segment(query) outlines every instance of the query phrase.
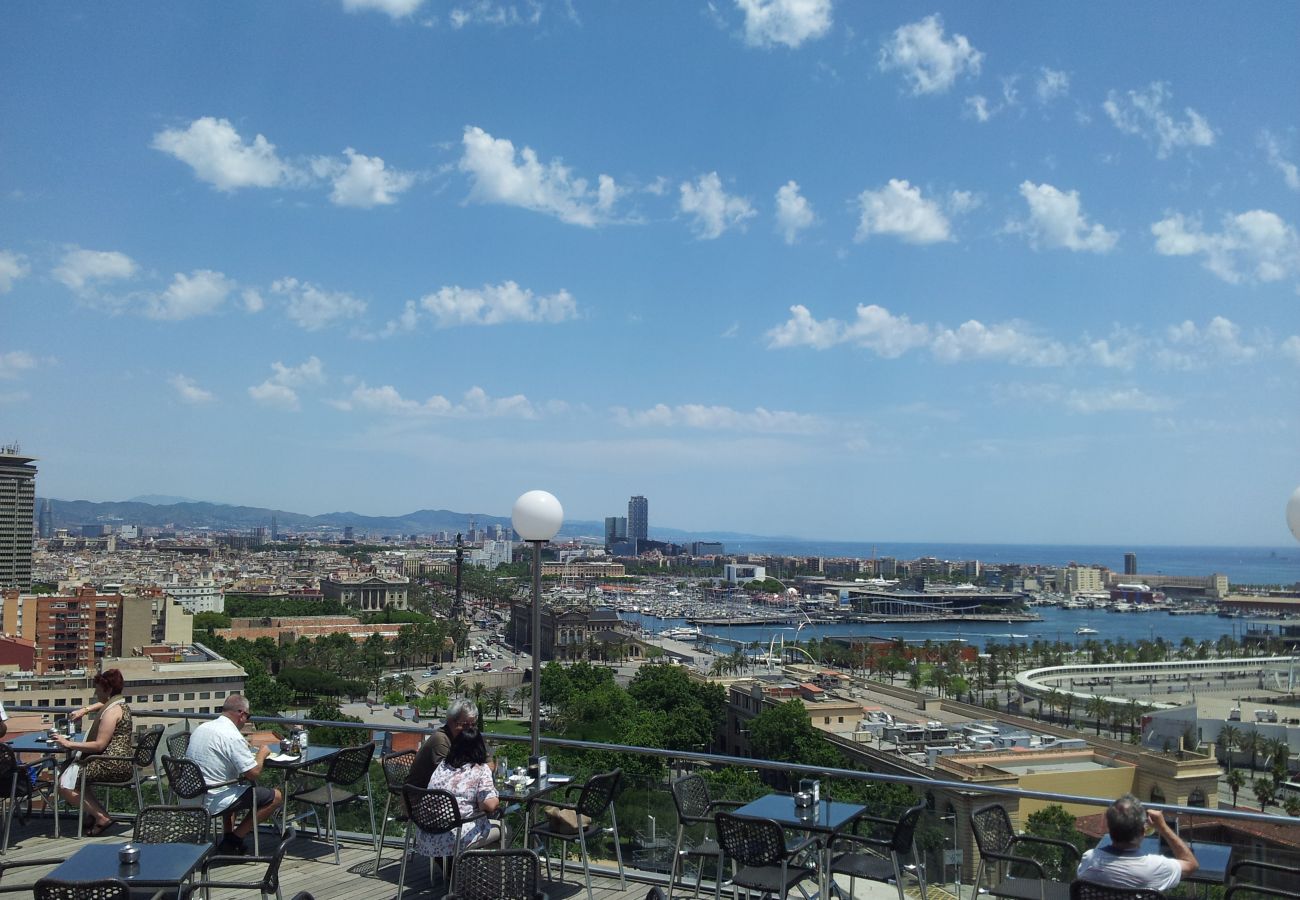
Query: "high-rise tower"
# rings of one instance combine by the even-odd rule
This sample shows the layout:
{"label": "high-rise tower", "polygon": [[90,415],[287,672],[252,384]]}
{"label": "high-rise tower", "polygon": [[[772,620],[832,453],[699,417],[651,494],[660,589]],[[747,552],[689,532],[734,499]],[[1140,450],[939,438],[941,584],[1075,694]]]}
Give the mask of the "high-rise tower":
{"label": "high-rise tower", "polygon": [[17,444],[10,446],[0,446],[0,588],[16,588],[22,591],[31,591],[36,472],[35,458],[22,455]]}
{"label": "high-rise tower", "polygon": [[1124,575],[1135,575],[1138,573],[1137,564],[1137,558],[1135,553],[1131,552],[1124,553]]}
{"label": "high-rise tower", "polygon": [[49,498],[42,500],[38,520],[38,533],[40,538],[47,539],[53,537],[52,505]]}
{"label": "high-rise tower", "polygon": [[627,526],[629,539],[639,541],[644,541],[648,539],[648,500],[643,496],[637,495],[631,497],[628,504]]}

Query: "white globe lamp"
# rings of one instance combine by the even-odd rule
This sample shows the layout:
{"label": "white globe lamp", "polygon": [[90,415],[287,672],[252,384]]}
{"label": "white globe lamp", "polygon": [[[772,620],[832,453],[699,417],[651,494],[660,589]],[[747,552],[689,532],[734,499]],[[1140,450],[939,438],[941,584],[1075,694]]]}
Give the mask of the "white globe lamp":
{"label": "white globe lamp", "polygon": [[540,755],[540,716],[539,711],[541,656],[540,626],[541,618],[540,582],[541,576],[541,546],[557,534],[563,522],[563,508],[555,496],[543,490],[532,490],[523,494],[515,501],[512,511],[512,525],[521,538],[533,544],[531,625],[529,640],[532,659],[531,724],[531,755],[534,761]]}

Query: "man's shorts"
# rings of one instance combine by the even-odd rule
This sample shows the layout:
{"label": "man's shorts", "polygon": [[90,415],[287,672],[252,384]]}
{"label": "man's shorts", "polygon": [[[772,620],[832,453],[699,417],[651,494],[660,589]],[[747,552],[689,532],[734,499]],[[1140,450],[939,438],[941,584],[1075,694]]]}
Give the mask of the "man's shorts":
{"label": "man's shorts", "polygon": [[250,784],[235,802],[226,807],[226,812],[235,812],[248,809],[249,805],[249,792],[255,792],[256,809],[261,809],[272,803],[275,796],[274,791],[270,788]]}

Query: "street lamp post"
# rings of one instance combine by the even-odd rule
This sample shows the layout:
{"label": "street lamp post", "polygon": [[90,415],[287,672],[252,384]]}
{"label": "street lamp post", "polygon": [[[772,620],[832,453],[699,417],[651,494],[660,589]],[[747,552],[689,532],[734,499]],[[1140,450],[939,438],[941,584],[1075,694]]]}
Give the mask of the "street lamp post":
{"label": "street lamp post", "polygon": [[540,714],[539,710],[541,662],[541,642],[540,638],[541,606],[540,586],[541,578],[541,547],[557,533],[563,521],[563,510],[558,500],[549,491],[533,490],[525,493],[516,500],[512,512],[512,525],[521,538],[533,545],[532,576],[532,603],[530,640],[532,657],[531,728],[531,755],[535,758],[540,755]]}

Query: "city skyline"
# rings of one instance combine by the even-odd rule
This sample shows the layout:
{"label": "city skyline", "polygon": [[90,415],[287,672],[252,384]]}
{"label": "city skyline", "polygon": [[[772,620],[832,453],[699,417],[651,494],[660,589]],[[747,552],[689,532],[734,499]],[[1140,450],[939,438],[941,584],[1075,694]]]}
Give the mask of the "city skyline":
{"label": "city skyline", "polygon": [[0,14],[0,117],[0,439],[39,459],[39,496],[102,501],[155,493],[318,514],[343,509],[380,517],[422,508],[504,510],[529,488],[554,492],[569,518],[601,522],[635,494],[653,500],[655,520],[675,528],[821,539],[1075,544],[1290,545],[1284,506],[1300,479],[1300,237],[1300,63],[1292,46],[1300,9],[1190,4],[1172,25],[1162,10],[1111,3],[1083,7],[760,1],[614,7],[596,3],[333,0],[314,4],[200,3],[174,8],[10,4]]}

